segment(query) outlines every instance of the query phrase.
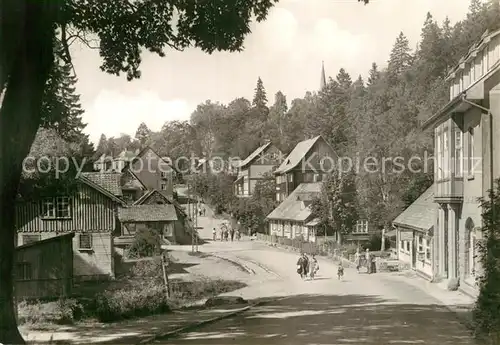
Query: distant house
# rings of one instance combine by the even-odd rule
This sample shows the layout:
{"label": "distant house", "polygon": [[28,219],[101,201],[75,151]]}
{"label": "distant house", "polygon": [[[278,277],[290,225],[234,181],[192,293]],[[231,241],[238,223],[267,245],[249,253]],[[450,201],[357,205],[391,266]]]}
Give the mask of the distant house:
{"label": "distant house", "polygon": [[396,239],[398,260],[408,264],[411,268],[430,280],[433,278],[433,233],[437,206],[434,202],[434,186],[431,186],[416,200],[399,215],[394,219],[393,224],[396,228]]}
{"label": "distant house", "polygon": [[240,162],[238,169],[238,175],[236,180],[234,183],[234,194],[239,197],[247,197],[252,195],[258,181],[265,179],[265,174],[271,174],[274,169],[282,162],[282,152],[274,145],[270,141],[255,150],[244,160]]}
{"label": "distant house", "polygon": [[16,213],[17,245],[20,246],[47,239],[63,234],[74,232],[73,243],[73,260],[74,276],[80,279],[109,278],[114,278],[114,267],[113,256],[114,252],[112,234],[118,225],[116,209],[124,202],[111,192],[82,175],[78,177],[76,191],[69,194],[31,200],[19,200],[16,206]]}
{"label": "distant house", "polygon": [[16,248],[15,273],[15,294],[18,299],[46,298],[50,298],[70,295],[73,283],[73,243],[74,233],[67,233],[67,234],[56,236],[39,241],[26,243]]}
{"label": "distant house", "polygon": [[[155,229],[162,230],[163,238],[171,243],[180,244],[186,244],[191,243],[191,236],[188,232],[189,226],[186,213],[181,205],[175,200],[168,197],[160,191],[154,190],[149,191],[125,210],[119,210],[119,219],[121,223],[120,231],[115,238],[115,244],[118,245],[126,246],[132,243],[133,237],[138,229],[144,228],[148,226]],[[142,220],[136,222],[131,220],[135,214]],[[165,216],[158,215],[159,210],[163,210]],[[151,220],[144,221],[148,213]],[[169,206],[162,208],[157,206],[159,205]]]}
{"label": "distant house", "polygon": [[240,161],[239,159],[224,159],[220,157],[214,157],[210,159],[203,158],[198,161],[195,166],[195,173],[202,174],[216,174],[225,173],[231,175],[236,175],[238,172]]}
{"label": "distant house", "polygon": [[320,136],[300,142],[295,147],[274,172],[276,180],[276,199],[279,203],[283,201],[301,184],[322,181],[324,176],[333,171],[334,166],[337,162],[337,156],[331,146]]}
{"label": "distant house", "polygon": [[140,150],[132,151],[123,150],[117,157],[108,156],[104,154],[99,157],[94,164],[94,170],[101,172],[121,172],[125,165],[132,161],[138,154]]}
{"label": "distant house", "polygon": [[141,230],[153,229],[158,231],[162,240],[166,240],[171,243],[175,241],[175,225],[178,220],[175,206],[170,204],[148,204],[146,205],[132,205],[125,208],[120,208],[118,212],[118,218],[121,224],[121,236],[117,238],[117,244],[131,244],[137,232]]}
{"label": "distant house", "polygon": [[143,184],[135,174],[129,169],[125,169],[120,177],[120,181],[121,191],[123,196],[123,200],[128,204],[132,204],[142,196],[147,190],[147,186]]}
{"label": "distant house", "polygon": [[313,183],[302,183],[275,209],[267,216],[269,227],[269,234],[291,239],[301,237],[306,241],[311,242],[316,242],[316,227],[318,222],[314,217],[310,208],[313,199],[321,194],[321,182]]}
{"label": "distant house", "polygon": [[182,179],[182,177],[172,164],[161,157],[150,147],[146,147],[132,160],[126,164],[122,171],[122,173],[134,176],[147,190],[160,190],[165,193],[170,197],[173,197],[173,188],[175,181]]}
{"label": "distant house", "polygon": [[359,219],[356,223],[351,232],[345,235],[344,236],[343,241],[349,242],[353,242],[357,243],[369,241],[371,236],[376,233],[381,233],[377,228],[373,227],[367,219]]}

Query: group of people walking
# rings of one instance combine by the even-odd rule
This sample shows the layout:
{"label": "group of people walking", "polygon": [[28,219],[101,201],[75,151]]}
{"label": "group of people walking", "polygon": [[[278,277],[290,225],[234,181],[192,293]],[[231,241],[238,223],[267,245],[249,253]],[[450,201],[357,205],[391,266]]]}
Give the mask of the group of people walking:
{"label": "group of people walking", "polygon": [[[297,264],[297,272],[301,277],[303,279],[314,279],[316,274],[319,269],[319,265],[314,253],[310,259],[305,253],[302,252],[299,257]],[[367,248],[365,253],[361,253],[359,247],[355,254],[355,260],[356,268],[358,272],[362,266],[367,266],[367,273],[369,274],[373,273],[373,256]],[[343,277],[344,273],[344,268],[341,262],[338,266],[337,276],[340,281]]]}
{"label": "group of people walking", "polygon": [[[232,228],[230,229],[226,226],[222,226],[220,230],[220,240],[223,241],[229,241],[229,237],[231,241],[234,241],[235,237],[238,242],[241,238],[241,234],[239,231]],[[217,241],[217,232],[216,228],[213,228],[213,241]]]}
{"label": "group of people walking", "polygon": [[307,278],[311,279],[311,280],[315,278],[315,276],[319,269],[319,265],[316,258],[314,254],[312,256],[310,260],[307,255],[305,253],[301,253],[301,254],[297,262],[297,273],[300,274],[301,278],[303,279],[307,279]]}
{"label": "group of people walking", "polygon": [[371,254],[369,249],[367,248],[364,254],[361,253],[359,247],[356,251],[355,256],[355,260],[356,268],[359,274],[359,271],[362,266],[366,266],[367,270],[367,273],[370,274],[373,272],[373,255]]}

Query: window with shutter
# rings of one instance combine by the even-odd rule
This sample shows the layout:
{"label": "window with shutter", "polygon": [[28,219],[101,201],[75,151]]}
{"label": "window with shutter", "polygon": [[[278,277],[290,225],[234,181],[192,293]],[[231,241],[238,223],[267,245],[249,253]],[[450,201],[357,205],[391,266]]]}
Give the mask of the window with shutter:
{"label": "window with shutter", "polygon": [[93,250],[92,235],[87,233],[83,233],[79,235],[79,249],[82,250]]}

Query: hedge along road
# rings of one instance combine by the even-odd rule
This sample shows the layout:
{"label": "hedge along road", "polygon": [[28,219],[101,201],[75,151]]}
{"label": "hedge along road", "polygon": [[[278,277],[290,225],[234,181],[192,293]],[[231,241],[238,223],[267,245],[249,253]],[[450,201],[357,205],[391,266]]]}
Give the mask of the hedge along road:
{"label": "hedge along road", "polygon": [[[201,327],[173,338],[155,341],[156,344],[197,344],[201,345],[248,344],[284,344],[368,344],[372,345],[393,344],[475,344],[466,327],[461,324],[456,315],[422,290],[399,280],[391,280],[382,274],[357,274],[353,269],[346,269],[344,279],[340,282],[336,277],[336,265],[326,260],[319,260],[320,268],[317,278],[313,281],[302,281],[295,271],[295,264],[299,254],[272,249],[257,243],[248,248],[248,243],[240,250],[227,250],[225,254],[241,260],[249,260],[260,264],[277,273],[280,277],[258,287],[249,287],[248,295],[242,297],[272,297],[270,302],[216,323]],[[287,298],[278,300],[278,296]]]}

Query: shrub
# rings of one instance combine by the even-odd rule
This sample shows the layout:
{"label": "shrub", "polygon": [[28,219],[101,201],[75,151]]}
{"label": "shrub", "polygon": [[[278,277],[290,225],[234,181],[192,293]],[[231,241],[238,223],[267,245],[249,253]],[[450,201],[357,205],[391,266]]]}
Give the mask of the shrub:
{"label": "shrub", "polygon": [[137,317],[168,312],[170,309],[168,300],[163,286],[159,284],[146,284],[146,286],[130,286],[112,291],[105,292],[97,296],[96,301],[96,316],[100,322],[110,322]]}
{"label": "shrub", "polygon": [[69,299],[63,298],[56,301],[56,312],[58,315],[56,322],[60,324],[73,324],[74,321],[78,321],[83,317],[84,313],[84,309],[81,303],[74,299]]}
{"label": "shrub", "polygon": [[21,301],[18,305],[18,320],[19,324],[23,324],[34,325],[41,324],[47,322],[47,315],[44,311],[43,304],[37,301],[35,302]]}
{"label": "shrub", "polygon": [[490,196],[489,201],[481,197],[482,217],[484,225],[482,229],[483,239],[478,245],[479,255],[483,273],[478,280],[480,289],[479,295],[473,311],[473,316],[475,336],[484,344],[500,344],[500,254],[500,178],[496,182],[496,190],[490,190]]}
{"label": "shrub", "polygon": [[178,306],[201,300],[202,299],[215,296],[224,293],[233,291],[245,287],[246,285],[238,281],[225,280],[219,279],[214,280],[210,279],[202,278],[194,281],[178,281],[172,283],[171,296],[171,302],[176,306]]}
{"label": "shrub", "polygon": [[65,324],[72,324],[83,317],[84,313],[84,308],[77,300],[73,299],[62,298],[54,302],[43,303],[39,301],[31,301],[33,302],[23,301],[18,304],[19,324],[27,324],[33,326],[37,326],[48,323]]}
{"label": "shrub", "polygon": [[142,283],[143,279],[151,280],[152,279],[158,282],[162,282],[162,262],[160,257],[158,257],[148,260],[140,261],[134,264],[134,265],[130,270],[129,274],[129,278],[133,281],[139,281]]}
{"label": "shrub", "polygon": [[158,231],[151,228],[139,230],[136,234],[134,240],[129,249],[128,254],[131,257],[138,258],[151,257],[155,255],[159,254],[161,245],[160,240],[160,235]]}

